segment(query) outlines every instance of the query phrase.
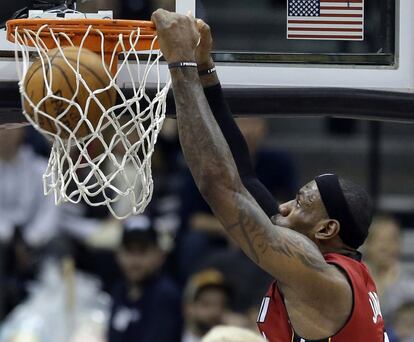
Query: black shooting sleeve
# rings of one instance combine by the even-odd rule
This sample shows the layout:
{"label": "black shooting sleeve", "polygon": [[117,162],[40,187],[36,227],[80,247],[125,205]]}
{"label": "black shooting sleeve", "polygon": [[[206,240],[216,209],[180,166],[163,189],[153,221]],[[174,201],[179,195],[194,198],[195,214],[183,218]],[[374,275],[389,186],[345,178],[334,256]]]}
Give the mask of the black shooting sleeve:
{"label": "black shooting sleeve", "polygon": [[264,212],[270,217],[277,213],[278,207],[275,199],[269,191],[260,181],[257,177],[251,160],[247,144],[234,119],[231,111],[226,101],[220,84],[205,88],[204,92],[212,112],[228,144],[234,159],[241,179],[245,187],[255,199]]}

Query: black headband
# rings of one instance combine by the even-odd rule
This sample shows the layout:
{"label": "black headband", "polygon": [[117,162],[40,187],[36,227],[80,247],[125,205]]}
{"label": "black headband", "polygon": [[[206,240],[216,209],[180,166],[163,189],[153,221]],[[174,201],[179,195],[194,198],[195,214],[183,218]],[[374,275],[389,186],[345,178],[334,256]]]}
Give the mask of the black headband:
{"label": "black headband", "polygon": [[334,174],[325,174],[317,177],[315,179],[322,201],[328,214],[329,218],[337,220],[340,224],[340,230],[339,235],[345,244],[356,249],[362,244],[366,237],[366,235],[356,223],[350,210],[340,185],[338,176]]}

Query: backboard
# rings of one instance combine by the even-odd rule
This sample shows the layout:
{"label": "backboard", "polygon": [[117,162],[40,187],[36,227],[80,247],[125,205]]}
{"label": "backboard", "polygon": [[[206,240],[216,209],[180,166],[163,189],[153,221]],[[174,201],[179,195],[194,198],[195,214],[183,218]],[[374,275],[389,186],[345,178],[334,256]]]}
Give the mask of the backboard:
{"label": "backboard", "polygon": [[[198,0],[148,1],[146,6],[134,13],[143,13],[147,18],[158,3],[167,4],[181,13],[191,12],[204,19],[210,24],[215,42],[214,57],[220,78],[234,112],[243,115],[253,114],[272,115],[326,115],[376,118],[398,120],[411,120],[414,107],[411,93],[414,89],[414,40],[411,35],[414,30],[414,2],[410,0],[383,0],[379,3],[367,0],[232,0],[225,1],[213,0],[204,1]],[[16,83],[17,79],[14,57],[14,46],[5,40],[5,32],[0,30],[0,105],[3,109],[2,122],[9,111],[19,111],[19,99]],[[115,13],[134,14],[124,9],[126,1],[118,0],[119,6],[100,9],[112,9]],[[121,74],[117,82],[127,90],[131,86]],[[163,83],[168,80],[167,66],[162,63],[161,68]],[[171,97],[168,102],[168,114],[174,114],[173,101]],[[0,8],[0,20],[10,14],[10,8],[4,14]],[[93,7],[94,1],[85,2]]]}
{"label": "backboard", "polygon": [[[293,0],[227,1],[210,0],[195,6],[197,15],[204,16],[211,25],[215,39],[215,59],[225,63],[221,69],[220,76],[227,84],[240,84],[249,86],[340,87],[410,91],[414,85],[414,65],[411,61],[414,51],[414,41],[410,38],[413,27],[411,18],[414,14],[414,2],[407,0],[384,0],[379,3],[365,0],[339,1]],[[293,6],[294,3],[303,3],[316,7],[317,13],[307,13]]]}

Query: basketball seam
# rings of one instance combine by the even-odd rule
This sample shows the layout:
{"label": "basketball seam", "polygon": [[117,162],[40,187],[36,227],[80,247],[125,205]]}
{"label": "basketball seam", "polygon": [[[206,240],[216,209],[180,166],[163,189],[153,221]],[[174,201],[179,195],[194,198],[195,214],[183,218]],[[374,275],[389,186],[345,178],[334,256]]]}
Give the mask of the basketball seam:
{"label": "basketball seam", "polygon": [[[40,63],[40,65],[34,69],[31,73],[29,77],[25,82],[24,86],[26,90],[27,88],[28,90],[30,82],[39,69],[41,69],[43,66],[40,59],[38,59],[38,60],[33,63]],[[57,127],[53,127],[50,119],[45,118],[48,123],[49,127],[51,131]],[[45,87],[46,83],[44,79],[42,93],[44,99],[46,90]],[[59,52],[59,50],[57,50],[51,58],[50,64],[51,63],[52,63],[54,59]],[[49,68],[49,63],[47,63],[46,68],[46,77],[48,76]],[[46,103],[44,102],[42,108],[43,106],[43,110],[46,114]]]}
{"label": "basketball seam", "polygon": [[[29,79],[26,80],[26,85],[28,84],[33,76],[39,69],[43,67],[43,66],[40,59],[37,59],[34,63],[40,62],[40,65],[34,70],[32,72],[29,78]],[[60,51],[58,51],[60,50],[56,51],[54,55],[53,55],[51,59],[51,64],[52,62],[56,56]],[[49,66],[48,62],[46,66],[48,68]],[[46,73],[48,70],[48,69],[46,69]]]}
{"label": "basketball seam", "polygon": [[[79,65],[86,69],[89,72],[93,75],[95,79],[97,79],[100,84],[101,82],[101,86],[103,87],[106,87],[105,83],[99,76],[99,75],[94,72],[93,69],[89,68],[90,67],[83,65],[85,64],[80,63]],[[109,100],[109,104],[113,103],[114,102],[111,96],[110,97],[110,92],[106,92],[106,94]],[[72,62],[78,62],[77,59],[75,59],[65,56],[67,60],[68,60]],[[59,55],[58,59],[65,59],[64,57],[60,56]]]}
{"label": "basketball seam", "polygon": [[[52,65],[53,62],[57,55],[60,51],[59,48],[55,53],[50,60],[50,63],[47,63],[45,73],[46,71],[46,77],[48,80],[49,76],[49,66]],[[43,85],[43,98],[45,98],[46,94],[46,80],[44,80]],[[46,114],[46,101],[44,101],[43,104],[43,110]],[[42,63],[41,66],[43,66]],[[57,128],[56,126],[55,128]],[[49,120],[50,122],[50,119]]]}
{"label": "basketball seam", "polygon": [[[69,89],[72,94],[75,94],[75,90],[72,86],[70,80],[65,72],[66,71],[62,66],[54,64],[52,67],[57,69],[61,74],[63,77],[65,82]],[[73,107],[75,108],[79,116],[79,120],[81,120],[81,114],[76,106],[73,106],[73,104],[69,103],[64,110],[64,111],[68,111],[65,115],[69,114]],[[73,124],[75,125],[70,124],[69,126],[65,124],[65,128],[66,127],[72,131],[76,127],[77,123]],[[84,129],[88,129],[86,128],[85,127],[85,121],[79,128],[80,130]],[[64,131],[63,131],[65,135],[68,132]],[[55,126],[57,126],[56,123]]]}
{"label": "basketball seam", "polygon": [[[76,93],[75,92],[75,89],[73,88],[69,78],[68,77],[65,72],[66,71],[62,66],[54,64],[53,67],[56,67],[61,73],[72,94]],[[73,104],[67,104],[69,105],[64,109],[68,111],[68,107],[73,107]],[[79,114],[79,120],[81,117],[79,110],[75,107],[77,111]],[[86,124],[84,122],[81,126],[81,127]],[[67,128],[71,129],[73,128],[69,127]],[[63,58],[61,57],[56,57],[59,58]],[[80,66],[84,67],[83,65]],[[99,109],[100,111],[100,108]]]}
{"label": "basketball seam", "polygon": [[65,71],[61,66],[57,65],[53,65],[54,69],[56,67],[61,73],[63,76],[66,82],[69,87],[72,94],[74,94],[74,89],[71,84],[70,81],[67,76],[65,72],[63,71]]}
{"label": "basketball seam", "polygon": [[[25,83],[27,89],[33,81],[34,77],[39,71],[39,69],[44,68],[46,77],[44,81],[43,72],[42,70],[43,88],[43,98],[45,98],[47,81],[54,67],[62,74],[63,80],[70,91],[73,95],[75,93],[75,89],[72,84],[72,80],[66,73],[70,71],[64,65],[52,64],[59,59],[63,59],[73,67],[73,63],[78,63],[78,59],[71,56],[67,56],[68,53],[77,52],[75,49],[63,51],[64,55],[60,54],[60,50],[57,50],[52,56],[47,64],[44,67],[40,59],[36,63],[40,63],[31,73]],[[91,67],[82,63],[82,59],[80,59],[79,65],[95,79],[102,88],[106,86],[104,81],[96,71]],[[45,117],[49,127],[49,129],[52,133],[56,133],[58,125],[52,118]],[[105,91],[107,99],[109,100],[109,105],[113,104],[116,99],[116,91],[113,96],[111,91]],[[44,101],[42,108],[45,113],[48,113],[48,101]],[[87,55],[92,55],[96,56],[96,53],[84,49],[83,53],[87,53]],[[70,107],[74,106],[69,102],[64,110],[68,110],[68,115],[71,111]],[[67,127],[72,130],[72,125]],[[64,84],[60,85],[64,87]]]}
{"label": "basketball seam", "polygon": [[[64,69],[60,66],[58,65],[54,65],[52,66],[57,68],[61,73],[72,94],[75,94],[75,91],[66,74]],[[73,104],[71,104],[69,103],[64,110],[65,112],[66,110],[68,111],[65,115],[65,116],[69,114],[69,112],[73,109],[70,107],[74,107]],[[74,130],[72,129],[77,126],[77,122],[74,126],[74,127],[70,127],[66,125],[64,125],[72,131]],[[75,107],[79,115],[79,120],[81,120],[81,114],[77,108]],[[80,128],[82,128],[82,126],[86,123],[83,123]]]}
{"label": "basketball seam", "polygon": [[[52,66],[55,67],[60,71],[63,76],[65,80],[67,85],[72,93],[74,93],[74,90],[71,85],[66,75],[60,67],[61,66],[55,65]],[[52,126],[53,129],[57,131],[55,131],[56,133],[58,130],[58,126],[55,122],[55,120],[51,119],[46,117],[49,124],[51,126],[53,121],[54,127]],[[48,101],[44,101],[44,111],[45,113],[50,115],[46,110],[46,102]],[[67,110],[68,110],[69,105],[64,109]],[[71,126],[70,128],[69,126],[68,128],[72,130]],[[43,91],[43,95],[45,96],[45,94]],[[47,70],[47,72],[48,74],[49,70]],[[58,116],[56,115],[57,116],[53,118],[55,118]],[[66,134],[65,130],[64,133]]]}

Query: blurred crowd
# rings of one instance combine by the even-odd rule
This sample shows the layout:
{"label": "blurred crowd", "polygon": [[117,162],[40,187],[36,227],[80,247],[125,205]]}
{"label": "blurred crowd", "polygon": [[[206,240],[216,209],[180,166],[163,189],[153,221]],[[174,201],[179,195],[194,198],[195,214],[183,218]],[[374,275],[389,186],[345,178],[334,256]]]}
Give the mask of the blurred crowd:
{"label": "blurred crowd", "polygon": [[[222,227],[200,195],[182,157],[174,120],[167,119],[156,146],[153,162],[154,196],[145,213],[122,221],[115,220],[104,207],[91,207],[84,203],[55,206],[53,196],[43,196],[42,174],[46,167],[50,147],[48,142],[31,128],[0,130],[0,342],[61,342],[124,342],[129,341],[152,342],[215,342],[223,335],[243,336],[250,342],[261,339],[256,332],[256,320],[262,298],[271,282],[271,277],[254,264],[226,235]],[[363,250],[364,259],[376,282],[382,310],[391,342],[414,342],[414,277],[401,261],[401,226],[395,218],[385,213],[376,217]],[[239,126],[247,141],[257,176],[280,202],[293,198],[298,188],[298,171],[290,153],[266,146],[267,125],[263,118],[238,119]],[[80,10],[115,9],[115,17],[148,19],[153,10],[159,7],[174,9],[175,0],[97,0],[80,3]],[[229,330],[222,325],[234,327]]]}
{"label": "blurred crowd", "polygon": [[[114,219],[105,207],[91,207],[84,203],[55,206],[53,196],[43,196],[42,173],[46,167],[49,143],[31,128],[5,130],[0,133],[0,193],[1,289],[0,311],[2,322],[0,341],[16,341],[16,336],[27,333],[28,323],[36,312],[40,321],[49,322],[55,326],[79,327],[78,318],[99,313],[103,317],[94,334],[96,340],[113,342],[130,341],[199,342],[214,326],[229,325],[256,331],[255,323],[261,299],[271,282],[271,278],[248,259],[227,237],[222,227],[200,195],[184,162],[179,145],[175,120],[167,119],[158,141],[153,159],[154,196],[145,213],[122,221]],[[238,123],[248,143],[257,174],[280,202],[294,196],[298,186],[296,168],[289,153],[264,146],[267,126],[263,118],[238,119]],[[44,328],[29,332],[41,342],[41,332],[52,327],[43,323]],[[77,333],[73,340],[82,342],[85,335],[90,341],[92,332],[84,335]],[[58,341],[58,337],[49,334],[49,340]],[[47,298],[47,303],[39,304]]]}
{"label": "blurred crowd", "polygon": [[[153,157],[154,196],[145,213],[122,221],[115,220],[104,207],[97,209],[84,203],[55,206],[53,196],[43,196],[42,173],[46,166],[49,143],[30,128],[1,131],[0,138],[0,238],[1,266],[0,311],[1,315],[0,342],[20,341],[17,337],[26,339],[29,334],[35,342],[60,341],[58,337],[49,333],[52,327],[62,326],[63,331],[78,332],[62,334],[62,341],[81,341],[112,342],[135,341],[191,342],[210,341],[211,328],[223,325],[249,329],[253,335],[257,330],[255,326],[261,300],[272,279],[244,255],[239,248],[228,239],[223,229],[200,195],[185,164],[180,149],[174,120],[167,119]],[[376,217],[363,251],[364,259],[376,281],[390,340],[403,342],[414,341],[414,277],[401,262],[401,228],[396,218],[383,214]],[[267,125],[263,118],[237,119],[238,124],[246,139],[258,176],[280,203],[295,195],[298,187],[298,174],[292,157],[286,152],[265,146]],[[223,328],[217,328],[212,335],[220,334]],[[39,320],[36,324],[32,322],[35,316]]]}

